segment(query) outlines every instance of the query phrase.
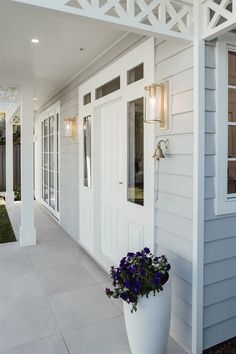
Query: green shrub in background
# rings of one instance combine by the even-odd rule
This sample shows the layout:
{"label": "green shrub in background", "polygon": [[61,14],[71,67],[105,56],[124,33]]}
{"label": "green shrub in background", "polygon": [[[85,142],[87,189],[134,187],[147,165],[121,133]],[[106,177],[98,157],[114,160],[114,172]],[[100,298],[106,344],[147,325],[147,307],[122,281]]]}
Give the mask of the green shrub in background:
{"label": "green shrub in background", "polygon": [[16,201],[20,201],[21,199],[21,186],[16,186],[15,191],[15,199]]}

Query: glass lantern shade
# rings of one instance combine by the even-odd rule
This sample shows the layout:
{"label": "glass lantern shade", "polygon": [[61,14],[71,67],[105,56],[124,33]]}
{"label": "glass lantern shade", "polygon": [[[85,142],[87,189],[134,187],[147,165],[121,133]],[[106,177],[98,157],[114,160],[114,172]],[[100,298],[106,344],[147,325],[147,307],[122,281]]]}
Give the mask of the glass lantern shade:
{"label": "glass lantern shade", "polygon": [[76,139],[76,119],[74,118],[67,118],[69,119],[64,119],[64,137],[69,137],[73,139]]}
{"label": "glass lantern shade", "polygon": [[152,85],[146,86],[145,89],[145,122],[148,123],[155,123],[159,121],[160,121],[160,103],[161,89],[159,85],[153,84]]}
{"label": "glass lantern shade", "polygon": [[152,84],[145,87],[145,123],[160,123],[160,127],[163,129],[168,129],[169,113],[169,83],[166,81],[159,84]]}

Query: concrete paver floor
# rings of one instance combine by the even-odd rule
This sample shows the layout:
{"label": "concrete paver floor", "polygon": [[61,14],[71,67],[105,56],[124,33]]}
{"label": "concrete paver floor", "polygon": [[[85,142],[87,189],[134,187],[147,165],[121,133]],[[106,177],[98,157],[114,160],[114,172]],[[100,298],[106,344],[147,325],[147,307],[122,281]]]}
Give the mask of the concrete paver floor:
{"label": "concrete paver floor", "polygon": [[[37,246],[20,248],[17,242],[0,246],[0,354],[131,354],[126,335],[121,302],[109,300],[104,293],[104,289],[110,280],[108,276],[80,247],[59,225],[47,212],[36,203]],[[17,238],[20,221],[20,203],[16,203],[9,213]],[[178,344],[170,338],[167,354],[187,354]]]}

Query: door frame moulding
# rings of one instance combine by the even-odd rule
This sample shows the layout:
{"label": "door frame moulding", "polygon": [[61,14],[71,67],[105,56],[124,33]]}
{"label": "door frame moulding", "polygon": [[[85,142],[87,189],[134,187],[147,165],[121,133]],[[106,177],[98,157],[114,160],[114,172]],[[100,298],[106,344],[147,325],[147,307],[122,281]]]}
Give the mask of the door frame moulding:
{"label": "door frame moulding", "polygon": [[[98,230],[100,230],[100,221],[94,210],[99,210],[100,206],[100,197],[98,191],[100,191],[100,174],[99,157],[100,145],[99,120],[100,108],[107,104],[122,99],[122,106],[127,105],[127,102],[133,99],[138,98],[136,93],[138,90],[140,97],[144,95],[144,86],[154,81],[154,38],[150,38],[123,56],[118,59],[109,66],[88,80],[79,87],[79,109],[80,115],[79,128],[80,172],[80,196],[81,194],[81,185],[83,188],[83,138],[82,119],[87,116],[92,115],[92,187],[90,190],[93,207],[92,215],[93,225],[92,231],[93,239],[89,245],[79,241],[84,248],[104,267],[108,270],[111,262],[101,255],[100,235]],[[117,76],[120,76],[121,81],[120,89],[108,95],[96,100],[95,97],[95,89],[101,86]],[[137,65],[144,61],[144,78],[130,85],[126,85],[127,79],[127,71],[137,66]],[[154,215],[155,211],[154,194],[154,160],[151,160],[150,176],[146,177],[146,180],[149,179],[150,193],[153,199],[150,204],[150,219],[153,226],[153,242],[154,240]],[[154,132],[155,128],[149,126],[145,127],[146,132],[153,134],[153,141],[149,140],[149,148],[153,149],[155,140]],[[87,105],[83,106],[83,96],[91,91],[92,102]]]}

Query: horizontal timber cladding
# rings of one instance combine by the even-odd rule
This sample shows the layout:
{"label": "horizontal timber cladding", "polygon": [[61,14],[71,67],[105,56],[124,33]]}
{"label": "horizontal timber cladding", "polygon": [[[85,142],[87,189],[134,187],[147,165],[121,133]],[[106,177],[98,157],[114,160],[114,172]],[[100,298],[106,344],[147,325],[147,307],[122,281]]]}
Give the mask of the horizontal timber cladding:
{"label": "horizontal timber cladding", "polygon": [[156,138],[157,143],[160,139],[169,139],[169,146],[166,152],[166,159],[162,159],[156,167],[156,179],[158,183],[156,219],[157,225],[157,246],[158,254],[166,254],[172,266],[172,289],[173,293],[172,300],[172,311],[171,334],[182,346],[191,352],[192,310],[192,234],[193,176],[193,47],[185,42],[169,40],[156,44],[156,81],[169,80],[170,84],[171,109],[170,120],[170,129],[166,131],[158,131]]}
{"label": "horizontal timber cladding", "polygon": [[[236,227],[236,217],[234,214],[228,215],[216,215],[215,208],[215,199],[217,191],[215,189],[216,167],[216,70],[220,69],[216,67],[216,51],[215,46],[211,44],[206,44],[206,78],[205,135],[206,146],[205,157],[205,235],[204,260],[205,264],[204,271],[204,348],[207,349],[232,337],[235,336],[236,320]],[[212,351],[206,351],[206,353],[216,353],[212,348]],[[218,346],[217,350],[221,349]]]}

